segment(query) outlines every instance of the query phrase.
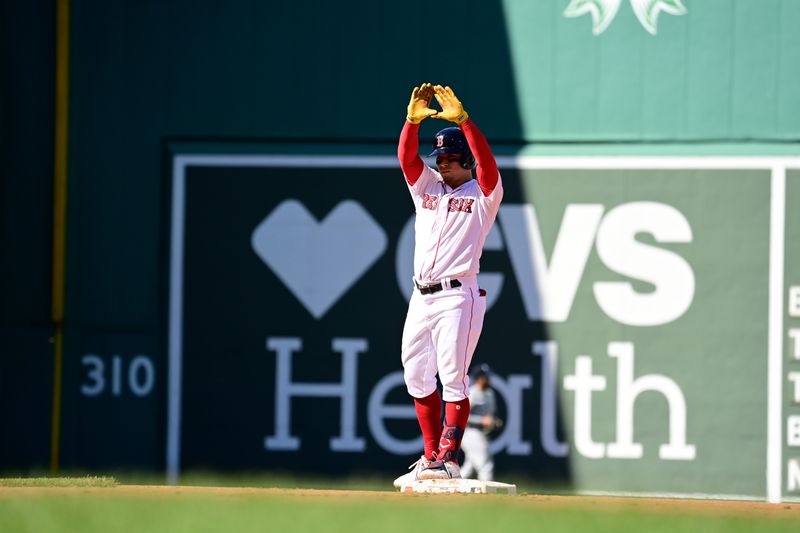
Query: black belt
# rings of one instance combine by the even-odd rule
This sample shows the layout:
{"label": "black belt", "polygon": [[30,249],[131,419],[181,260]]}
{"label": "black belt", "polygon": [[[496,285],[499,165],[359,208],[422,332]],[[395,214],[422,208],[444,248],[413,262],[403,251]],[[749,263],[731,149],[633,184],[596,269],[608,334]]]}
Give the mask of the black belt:
{"label": "black belt", "polygon": [[[441,282],[436,284],[428,285],[422,285],[418,284],[415,279],[415,284],[417,288],[421,294],[432,294],[440,291],[445,288]],[[462,286],[461,282],[456,279],[450,281],[450,288],[456,288]]]}

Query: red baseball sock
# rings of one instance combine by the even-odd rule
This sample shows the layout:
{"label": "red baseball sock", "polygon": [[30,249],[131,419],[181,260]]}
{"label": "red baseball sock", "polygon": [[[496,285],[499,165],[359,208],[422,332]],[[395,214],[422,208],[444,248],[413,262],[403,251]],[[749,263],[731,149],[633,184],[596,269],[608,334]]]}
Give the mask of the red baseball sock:
{"label": "red baseball sock", "polygon": [[437,455],[437,459],[444,461],[457,461],[461,440],[469,418],[470,406],[469,400],[466,398],[456,402],[446,402],[445,411],[445,421],[442,433],[439,442],[439,449]]}
{"label": "red baseball sock", "polygon": [[468,397],[456,402],[446,402],[445,411],[445,423],[448,425],[455,425],[463,432],[466,427],[470,412],[470,405]]}
{"label": "red baseball sock", "polygon": [[423,436],[425,457],[429,460],[433,459],[434,452],[438,449],[442,429],[441,414],[441,400],[438,391],[434,391],[431,395],[423,398],[414,398],[416,412],[421,431]]}

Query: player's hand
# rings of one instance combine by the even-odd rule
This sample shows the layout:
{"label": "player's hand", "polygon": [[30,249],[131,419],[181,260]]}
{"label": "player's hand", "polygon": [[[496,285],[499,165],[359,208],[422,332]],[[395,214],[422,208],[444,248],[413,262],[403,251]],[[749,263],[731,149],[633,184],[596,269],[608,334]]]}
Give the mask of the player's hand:
{"label": "player's hand", "polygon": [[407,120],[414,124],[418,124],[423,120],[428,117],[435,115],[437,111],[429,107],[430,102],[434,94],[434,89],[431,83],[424,83],[419,87],[414,87],[407,110]]}
{"label": "player's hand", "polygon": [[481,418],[481,425],[482,425],[484,429],[490,429],[494,426],[495,422],[495,421],[494,417],[488,415]]}
{"label": "player's hand", "polygon": [[434,117],[450,121],[459,125],[468,119],[469,115],[464,109],[462,104],[455,95],[452,89],[448,86],[443,87],[437,84],[434,88],[435,97],[443,111],[438,112]]}

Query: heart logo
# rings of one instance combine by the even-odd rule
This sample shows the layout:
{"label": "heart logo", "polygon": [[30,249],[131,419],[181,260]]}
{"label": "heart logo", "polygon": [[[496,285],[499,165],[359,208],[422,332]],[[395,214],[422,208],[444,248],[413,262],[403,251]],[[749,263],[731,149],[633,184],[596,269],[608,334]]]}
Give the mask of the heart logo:
{"label": "heart logo", "polygon": [[255,229],[250,240],[253,250],[316,319],[320,319],[362,276],[386,250],[387,237],[383,229],[358,202],[350,200],[341,201],[320,223],[298,200],[286,200],[277,206]]}

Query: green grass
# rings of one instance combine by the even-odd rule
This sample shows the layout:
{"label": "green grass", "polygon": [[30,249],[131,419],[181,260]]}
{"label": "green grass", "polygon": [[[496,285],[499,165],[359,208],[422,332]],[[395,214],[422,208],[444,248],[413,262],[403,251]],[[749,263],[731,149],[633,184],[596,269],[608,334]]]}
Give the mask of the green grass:
{"label": "green grass", "polygon": [[[189,486],[220,487],[288,488],[330,489],[357,490],[388,491],[393,492],[392,479],[378,476],[347,476],[330,477],[299,475],[288,472],[240,472],[235,474],[206,471],[189,471],[181,474],[180,485]],[[122,484],[153,485],[165,485],[165,476],[161,474],[152,474],[133,472],[115,472],[114,476]]]}
{"label": "green grass", "polygon": [[199,493],[187,490],[170,495],[132,494],[123,488],[113,490],[67,490],[26,493],[9,490],[0,495],[0,531],[5,533],[28,532],[46,533],[67,532],[167,532],[171,533],[238,532],[398,532],[451,529],[460,532],[478,532],[533,531],[550,533],[567,532],[662,532],[669,533],[698,532],[798,532],[800,528],[796,513],[776,511],[768,516],[725,515],[685,510],[669,512],[663,508],[651,510],[640,506],[604,507],[595,500],[584,505],[578,498],[570,505],[549,505],[545,502],[531,503],[530,499],[510,496],[498,497],[475,495],[438,496],[382,494],[362,495],[350,493],[343,495],[288,495],[272,493],[218,494]]}
{"label": "green grass", "polygon": [[0,487],[112,487],[117,485],[117,481],[114,477],[98,476],[84,476],[82,477],[58,477],[54,478],[48,477],[38,477],[26,478],[22,477],[8,478],[0,478]]}

